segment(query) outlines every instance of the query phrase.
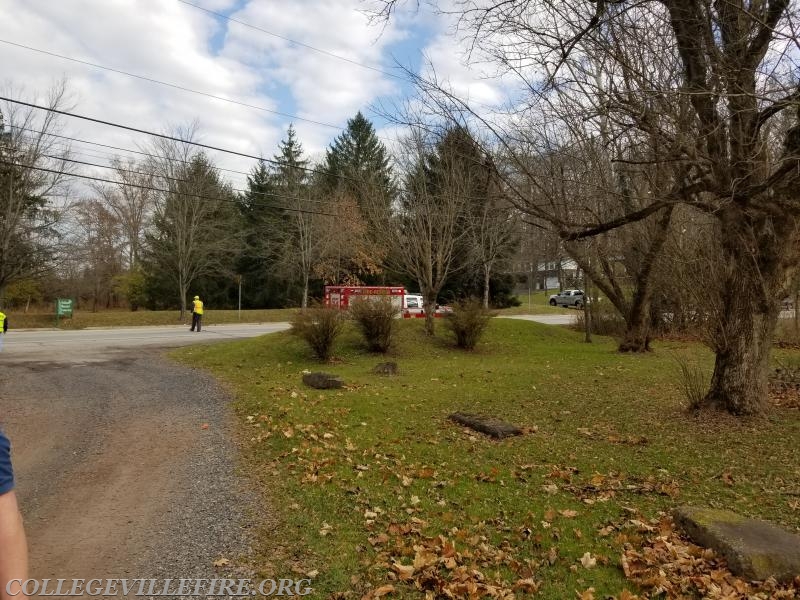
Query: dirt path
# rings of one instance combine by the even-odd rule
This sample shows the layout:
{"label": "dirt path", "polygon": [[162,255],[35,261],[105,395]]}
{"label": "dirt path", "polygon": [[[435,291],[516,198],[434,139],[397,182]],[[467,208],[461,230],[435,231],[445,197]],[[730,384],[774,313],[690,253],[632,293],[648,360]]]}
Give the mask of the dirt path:
{"label": "dirt path", "polygon": [[232,559],[247,553],[256,500],[236,472],[236,452],[227,431],[230,417],[224,393],[205,375],[167,362],[155,350],[129,357],[85,364],[13,364],[0,368],[0,422],[12,440],[19,493],[29,538],[32,578],[184,578],[220,576],[211,563],[221,556]]}

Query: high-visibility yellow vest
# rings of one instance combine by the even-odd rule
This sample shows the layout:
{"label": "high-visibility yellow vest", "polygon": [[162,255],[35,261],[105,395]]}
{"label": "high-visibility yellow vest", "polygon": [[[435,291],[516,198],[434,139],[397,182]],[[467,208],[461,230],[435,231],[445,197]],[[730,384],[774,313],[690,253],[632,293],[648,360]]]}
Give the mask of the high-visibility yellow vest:
{"label": "high-visibility yellow vest", "polygon": [[202,315],[203,313],[203,302],[200,300],[194,300],[193,303],[193,312],[197,314]]}
{"label": "high-visibility yellow vest", "polygon": [[0,334],[3,333],[5,320],[6,320],[6,316],[1,310],[0,313]]}

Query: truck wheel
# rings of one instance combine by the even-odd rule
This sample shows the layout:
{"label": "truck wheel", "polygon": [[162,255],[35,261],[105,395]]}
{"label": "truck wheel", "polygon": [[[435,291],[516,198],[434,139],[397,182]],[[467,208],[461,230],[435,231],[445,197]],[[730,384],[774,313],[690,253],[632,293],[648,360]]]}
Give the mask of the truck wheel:
{"label": "truck wheel", "polygon": [[574,305],[576,309],[580,309],[582,306],[582,302],[579,300],[577,300]]}
{"label": "truck wheel", "polygon": [[555,307],[557,304],[555,300],[550,298],[549,305]]}

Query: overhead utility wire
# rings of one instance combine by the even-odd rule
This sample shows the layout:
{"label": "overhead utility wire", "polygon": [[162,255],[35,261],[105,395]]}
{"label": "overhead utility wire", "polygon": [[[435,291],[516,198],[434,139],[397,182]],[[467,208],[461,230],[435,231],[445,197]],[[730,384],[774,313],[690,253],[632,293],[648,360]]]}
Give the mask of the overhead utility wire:
{"label": "overhead utility wire", "polygon": [[135,78],[141,80],[199,95],[213,99],[273,114],[338,130],[344,130],[343,127],[274,110],[206,92],[159,80],[149,77],[102,65],[66,56],[56,53],[13,42],[0,38],[0,43],[2,43],[53,57]]}
{"label": "overhead utility wire", "polygon": [[[25,131],[38,134],[43,134],[48,136],[90,145],[119,151],[132,153],[153,158],[165,159],[171,162],[180,162],[188,165],[191,162],[186,160],[172,157],[168,157],[133,149],[120,147],[101,143],[57,134],[39,130],[10,125],[11,129],[16,129],[20,131]],[[215,166],[215,170],[248,176],[252,175],[250,173]],[[117,155],[109,155],[120,158],[130,158]]]}
{"label": "overhead utility wire", "polygon": [[298,41],[221,13],[210,10],[186,0],[177,0],[177,1],[214,16],[243,26],[260,32],[321,54],[339,60],[394,78],[408,81],[408,79],[400,75],[348,58],[303,42]]}
{"label": "overhead utility wire", "polygon": [[[179,195],[202,199],[233,203],[238,203],[237,201],[219,197],[191,193],[177,192],[156,187],[137,184],[127,183],[97,177],[77,174],[13,162],[4,160],[0,160],[0,164],[14,167],[30,169],[42,172],[71,177],[116,185],[122,185],[135,188],[165,193],[175,193]],[[262,206],[300,213],[324,216],[337,217],[337,215],[323,212],[292,208],[282,207],[271,205],[262,205]]]}
{"label": "overhead utility wire", "polygon": [[0,101],[5,101],[24,106],[66,116],[138,133],[180,143],[260,161],[278,166],[294,168],[311,174],[326,175],[359,183],[356,179],[339,174],[332,174],[314,168],[291,165],[277,160],[264,158],[250,154],[188,140],[164,134],[157,133],[142,129],[74,113],[6,97],[0,95]]}
{"label": "overhead utility wire", "polygon": [[[149,172],[116,167],[112,165],[105,165],[48,154],[44,154],[41,156],[58,161],[67,162],[87,166],[106,169],[160,179],[164,179],[181,183],[192,183],[188,180]],[[260,192],[247,190],[231,187],[230,190],[244,194],[252,194],[264,197],[271,197],[295,201],[308,201],[321,204],[320,200],[302,198],[271,192]],[[259,206],[267,208],[276,208],[288,210],[294,210],[292,208],[267,204],[249,203],[250,206]],[[127,182],[115,181],[111,181],[118,185],[127,185]],[[328,214],[326,213],[314,213],[317,214]]]}

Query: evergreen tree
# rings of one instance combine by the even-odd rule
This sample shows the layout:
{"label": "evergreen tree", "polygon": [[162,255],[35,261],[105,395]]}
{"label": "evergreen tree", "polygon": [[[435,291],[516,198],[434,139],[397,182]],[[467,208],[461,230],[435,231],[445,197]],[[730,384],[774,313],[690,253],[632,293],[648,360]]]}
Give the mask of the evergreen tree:
{"label": "evergreen tree", "polygon": [[247,191],[239,196],[239,204],[245,230],[245,243],[237,264],[237,272],[243,277],[242,302],[246,308],[272,308],[284,306],[287,301],[287,286],[285,280],[276,271],[275,266],[280,248],[283,209],[276,206],[280,204],[280,199],[275,197],[276,189],[273,170],[262,160],[254,166],[247,178]]}
{"label": "evergreen tree", "polygon": [[303,158],[303,150],[302,145],[297,138],[295,128],[290,124],[287,130],[287,137],[279,143],[279,153],[274,156],[274,160],[280,164],[276,165],[272,180],[275,185],[285,190],[296,191],[304,184],[308,183],[308,160]]}
{"label": "evergreen tree", "polygon": [[327,151],[324,168],[326,187],[330,190],[339,190],[350,194],[357,202],[363,212],[366,207],[366,202],[380,199],[389,204],[394,194],[394,188],[389,156],[385,146],[378,138],[371,122],[359,112],[347,124],[345,131],[336,138]]}

